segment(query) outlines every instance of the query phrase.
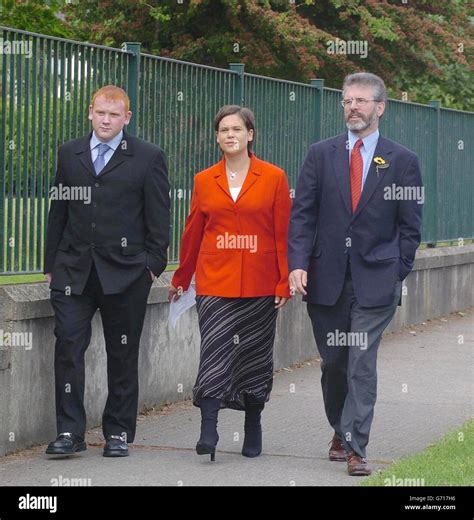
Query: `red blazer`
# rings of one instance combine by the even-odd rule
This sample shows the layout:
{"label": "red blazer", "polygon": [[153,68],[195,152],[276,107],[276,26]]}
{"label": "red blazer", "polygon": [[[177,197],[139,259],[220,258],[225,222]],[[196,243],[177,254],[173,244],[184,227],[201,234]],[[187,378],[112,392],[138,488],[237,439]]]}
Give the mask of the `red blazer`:
{"label": "red blazer", "polygon": [[237,199],[235,203],[230,193],[225,168],[225,159],[196,175],[190,209],[181,242],[180,265],[172,279],[172,285],[187,290],[195,272],[196,294],[226,297],[251,297],[275,295],[290,298],[288,279],[287,248],[288,227],[291,205],[288,183],[285,172],[273,164],[260,160],[252,154],[249,170]]}

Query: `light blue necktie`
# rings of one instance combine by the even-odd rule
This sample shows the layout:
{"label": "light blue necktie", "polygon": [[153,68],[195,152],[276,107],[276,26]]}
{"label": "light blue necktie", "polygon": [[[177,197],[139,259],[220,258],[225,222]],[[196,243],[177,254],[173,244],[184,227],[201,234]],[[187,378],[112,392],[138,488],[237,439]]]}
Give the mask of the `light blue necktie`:
{"label": "light blue necktie", "polygon": [[97,176],[105,166],[105,155],[110,148],[109,145],[105,144],[106,143],[101,143],[95,148],[98,148],[98,154],[94,162],[94,166],[96,174]]}

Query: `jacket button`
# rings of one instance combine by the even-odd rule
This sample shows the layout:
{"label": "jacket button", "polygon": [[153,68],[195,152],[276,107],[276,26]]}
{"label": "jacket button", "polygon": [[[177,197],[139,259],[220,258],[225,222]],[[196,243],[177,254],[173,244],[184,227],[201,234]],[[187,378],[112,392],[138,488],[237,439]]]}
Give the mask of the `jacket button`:
{"label": "jacket button", "polygon": [[92,228],[95,228],[96,226],[95,222],[94,224],[93,222],[91,225]]}
{"label": "jacket button", "polygon": [[101,185],[99,183],[95,183],[95,187],[99,187]]}

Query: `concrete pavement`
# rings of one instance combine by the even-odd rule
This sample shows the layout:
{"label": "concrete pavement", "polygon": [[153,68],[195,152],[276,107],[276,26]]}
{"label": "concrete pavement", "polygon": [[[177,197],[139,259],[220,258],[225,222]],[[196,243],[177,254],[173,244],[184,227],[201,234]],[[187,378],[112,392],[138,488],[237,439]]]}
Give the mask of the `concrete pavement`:
{"label": "concrete pavement", "polygon": [[[240,455],[243,433],[243,413],[224,409],[219,416],[219,441],[216,462],[211,463],[208,456],[195,455],[194,447],[199,434],[200,411],[187,401],[139,416],[137,434],[129,458],[113,459],[102,457],[102,438],[100,428],[87,433],[88,450],[69,459],[50,460],[44,453],[45,445],[7,456],[0,460],[0,486],[69,484],[68,479],[79,479],[74,482],[92,486],[229,485],[280,485],[353,486],[361,482],[360,478],[350,477],[346,474],[345,463],[330,462],[327,457],[328,443],[332,435],[324,414],[320,383],[320,366],[315,345],[313,359],[275,374],[273,393],[263,415],[264,441],[263,455],[256,459],[248,459]],[[374,470],[382,469],[398,458],[421,450],[473,416],[474,388],[474,338],[473,327],[474,309],[456,314],[384,336],[379,352],[378,369],[378,398],[367,457]]]}

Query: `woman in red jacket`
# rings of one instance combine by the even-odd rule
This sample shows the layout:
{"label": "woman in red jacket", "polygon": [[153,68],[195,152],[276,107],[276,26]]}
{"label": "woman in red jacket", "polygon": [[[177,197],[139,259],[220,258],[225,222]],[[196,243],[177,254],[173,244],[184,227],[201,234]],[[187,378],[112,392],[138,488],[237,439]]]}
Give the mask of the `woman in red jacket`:
{"label": "woman in red jacket", "polygon": [[226,105],[219,110],[214,123],[217,141],[223,153],[222,161],[195,175],[191,207],[181,241],[180,264],[173,277],[169,291],[169,300],[176,299],[187,289],[195,272],[197,312],[201,336],[201,350],[199,370],[193,393],[193,403],[201,409],[201,435],[196,447],[197,454],[210,454],[213,461],[218,438],[217,429],[218,410],[222,408],[245,410],[245,436],[242,451],[243,456],[256,457],[261,453],[262,435],[260,416],[271,392],[273,379],[273,347],[278,309],[282,308],[290,297],[287,260],[287,238],[291,201],[285,172],[276,166],[258,159],[252,152],[255,130],[254,114],[248,109],[235,105]]}

